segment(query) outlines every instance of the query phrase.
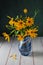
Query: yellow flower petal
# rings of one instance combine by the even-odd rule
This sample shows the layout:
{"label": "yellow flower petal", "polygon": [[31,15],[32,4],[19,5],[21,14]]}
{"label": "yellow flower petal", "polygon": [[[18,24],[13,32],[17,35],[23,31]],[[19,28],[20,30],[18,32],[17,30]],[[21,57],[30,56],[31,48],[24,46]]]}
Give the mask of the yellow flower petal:
{"label": "yellow flower petal", "polygon": [[39,35],[37,33],[33,33],[29,36],[32,38],[35,38]]}
{"label": "yellow flower petal", "polygon": [[4,39],[9,41],[7,42],[10,42],[10,36],[5,32],[1,34],[6,38]]}
{"label": "yellow flower petal", "polygon": [[10,19],[9,24],[13,26],[15,24],[15,20],[14,22],[12,17],[11,20]]}
{"label": "yellow flower petal", "polygon": [[18,35],[18,40],[20,41],[24,39],[24,37],[20,35]]}
{"label": "yellow flower petal", "polygon": [[16,54],[14,54],[9,57],[11,58],[15,60],[16,60]]}

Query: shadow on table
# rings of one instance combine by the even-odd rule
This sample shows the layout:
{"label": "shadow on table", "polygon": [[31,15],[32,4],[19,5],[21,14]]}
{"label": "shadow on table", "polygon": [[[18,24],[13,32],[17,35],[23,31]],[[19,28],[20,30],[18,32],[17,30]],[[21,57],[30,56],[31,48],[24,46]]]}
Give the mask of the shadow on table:
{"label": "shadow on table", "polygon": [[36,51],[38,52],[32,52],[32,55],[35,56],[40,57],[38,56],[43,56],[43,52]]}

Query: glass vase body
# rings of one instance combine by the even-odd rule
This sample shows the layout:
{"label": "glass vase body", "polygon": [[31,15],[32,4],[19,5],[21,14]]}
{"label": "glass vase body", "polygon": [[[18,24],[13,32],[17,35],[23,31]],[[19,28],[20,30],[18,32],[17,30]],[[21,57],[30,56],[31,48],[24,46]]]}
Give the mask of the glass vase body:
{"label": "glass vase body", "polygon": [[32,48],[31,50],[32,45],[31,47],[32,42],[31,44],[31,38],[27,36],[27,37],[24,38],[24,40],[20,41],[18,47],[21,54],[21,55],[26,56],[33,54],[32,53]]}

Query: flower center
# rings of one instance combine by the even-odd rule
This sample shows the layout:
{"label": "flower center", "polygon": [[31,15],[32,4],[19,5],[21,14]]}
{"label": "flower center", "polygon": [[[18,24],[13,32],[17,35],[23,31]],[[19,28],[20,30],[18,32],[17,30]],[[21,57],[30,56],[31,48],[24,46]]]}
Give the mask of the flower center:
{"label": "flower center", "polygon": [[22,24],[22,22],[19,23]]}
{"label": "flower center", "polygon": [[31,21],[28,21],[29,24]]}
{"label": "flower center", "polygon": [[33,31],[30,32],[33,33]]}
{"label": "flower center", "polygon": [[29,32],[26,33],[29,34]]}

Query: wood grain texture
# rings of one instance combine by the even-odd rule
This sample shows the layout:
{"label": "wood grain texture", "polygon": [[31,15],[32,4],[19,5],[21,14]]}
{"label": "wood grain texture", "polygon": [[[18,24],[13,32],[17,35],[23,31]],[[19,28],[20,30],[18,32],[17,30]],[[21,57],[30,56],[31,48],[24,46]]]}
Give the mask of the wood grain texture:
{"label": "wood grain texture", "polygon": [[[8,65],[20,65],[20,54],[18,48],[18,41],[14,40],[13,42],[12,40],[12,46],[11,50],[8,61],[7,64]],[[10,58],[11,55],[15,54],[16,54],[17,58],[16,56],[16,60],[12,59],[13,58]]]}
{"label": "wood grain texture", "polygon": [[[16,40],[11,40],[11,42],[9,43],[5,41],[5,42],[1,40],[0,43],[0,65],[43,65],[43,37],[38,37],[40,38],[37,38],[33,40],[32,41],[32,55],[30,56],[22,56],[19,51],[18,48],[18,43],[20,43]],[[9,57],[14,54],[15,54],[16,54],[16,60],[15,60]]]}
{"label": "wood grain texture", "polygon": [[32,56],[21,56],[21,65],[33,65],[33,60]]}
{"label": "wood grain texture", "polygon": [[7,43],[3,42],[3,44],[1,48],[0,49],[0,65],[5,65],[6,63],[6,62],[8,55],[11,45],[12,44],[9,44],[6,42]]}
{"label": "wood grain texture", "polygon": [[37,38],[32,41],[33,47],[32,45],[34,57],[34,65],[43,65],[43,49],[42,45],[41,38]]}

